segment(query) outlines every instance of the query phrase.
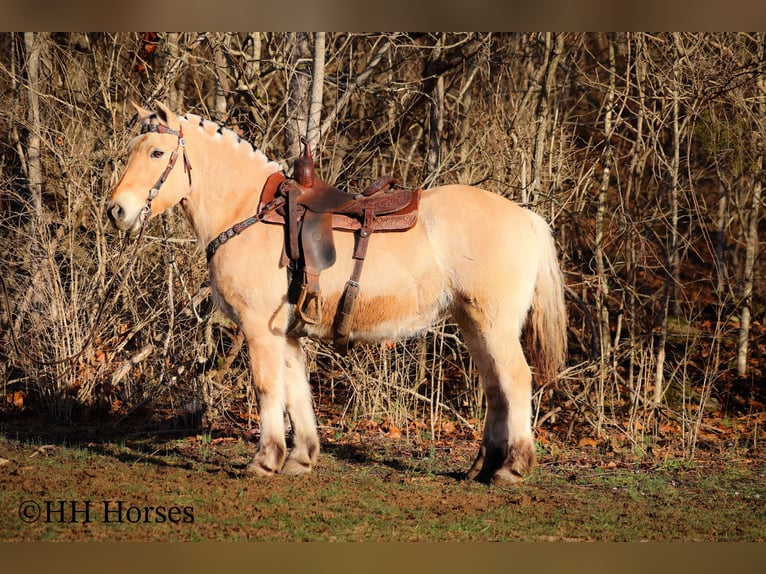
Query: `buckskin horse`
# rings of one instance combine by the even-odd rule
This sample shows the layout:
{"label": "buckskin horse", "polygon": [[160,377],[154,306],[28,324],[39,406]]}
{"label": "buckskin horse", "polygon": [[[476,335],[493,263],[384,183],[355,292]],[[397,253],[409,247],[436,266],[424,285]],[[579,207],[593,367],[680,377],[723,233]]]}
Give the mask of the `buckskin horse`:
{"label": "buckskin horse", "polygon": [[[550,227],[542,217],[500,195],[471,186],[455,184],[418,191],[417,218],[407,230],[372,234],[347,336],[353,342],[396,340],[416,335],[448,315],[454,319],[477,366],[488,405],[480,450],[466,478],[499,485],[515,484],[529,474],[536,462],[531,422],[532,372],[522,349],[522,329],[538,383],[554,382],[566,356],[566,321],[563,280]],[[106,208],[115,228],[136,235],[150,218],[180,203],[201,246],[207,246],[209,275],[215,303],[239,325],[247,344],[260,415],[259,448],[246,470],[260,476],[307,473],[316,465],[320,446],[302,343],[305,336],[327,340],[336,336],[336,316],[353,272],[360,233],[333,231],[332,259],[317,278],[316,303],[322,312],[296,329],[296,303],[290,293],[292,262],[285,260],[286,227],[266,221],[264,199],[269,180],[282,171],[280,166],[231,130],[192,114],[178,115],[159,102],[152,112],[136,106],[141,132],[130,142],[126,166]],[[287,448],[284,413],[288,413],[293,435],[292,449]]]}

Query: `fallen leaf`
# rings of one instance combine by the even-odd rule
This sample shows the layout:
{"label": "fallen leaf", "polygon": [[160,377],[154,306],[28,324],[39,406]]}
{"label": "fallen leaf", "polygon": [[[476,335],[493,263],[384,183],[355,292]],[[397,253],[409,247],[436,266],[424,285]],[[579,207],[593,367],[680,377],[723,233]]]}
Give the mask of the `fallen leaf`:
{"label": "fallen leaf", "polygon": [[237,442],[238,439],[237,439],[233,437],[219,437],[211,440],[211,444],[229,443],[233,442]]}
{"label": "fallen leaf", "polygon": [[446,421],[441,424],[441,428],[442,432],[448,434],[452,434],[456,432],[456,427],[454,423],[450,421]]}
{"label": "fallen leaf", "polygon": [[25,396],[22,391],[15,391],[6,394],[6,401],[11,404],[19,408],[23,407],[24,403]]}
{"label": "fallen leaf", "polygon": [[581,447],[594,447],[598,444],[596,440],[596,439],[589,437],[583,437],[585,438],[581,438],[578,442],[578,446]]}

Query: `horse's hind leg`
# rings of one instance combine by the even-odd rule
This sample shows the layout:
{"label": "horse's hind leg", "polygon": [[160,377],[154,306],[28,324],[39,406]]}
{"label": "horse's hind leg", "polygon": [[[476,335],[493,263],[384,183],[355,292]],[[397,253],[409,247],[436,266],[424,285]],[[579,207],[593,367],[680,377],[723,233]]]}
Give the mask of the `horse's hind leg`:
{"label": "horse's hind leg", "polygon": [[283,474],[294,475],[302,474],[310,471],[317,461],[319,450],[319,441],[313,409],[310,388],[306,373],[304,349],[298,340],[288,338],[287,342],[285,372],[285,378],[287,409],[292,426],[293,434],[293,447],[282,469]]}
{"label": "horse's hind leg", "polygon": [[482,443],[477,458],[467,474],[468,478],[499,485],[507,485],[520,482],[535,466],[535,453],[531,427],[531,371],[524,357],[519,338],[519,328],[507,323],[509,318],[495,315],[490,319],[474,309],[456,315],[470,351],[479,369],[487,401],[487,414]]}

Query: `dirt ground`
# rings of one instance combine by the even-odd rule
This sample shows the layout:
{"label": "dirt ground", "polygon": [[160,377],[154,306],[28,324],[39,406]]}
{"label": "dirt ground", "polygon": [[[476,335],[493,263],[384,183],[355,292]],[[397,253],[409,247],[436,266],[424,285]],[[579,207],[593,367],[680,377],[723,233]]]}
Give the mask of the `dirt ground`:
{"label": "dirt ground", "polygon": [[463,480],[478,446],[477,440],[421,441],[388,438],[379,431],[323,436],[319,467],[308,476],[259,479],[245,474],[245,467],[256,450],[255,437],[247,435],[163,433],[110,436],[99,430],[46,434],[4,427],[0,435],[0,541],[104,541],[242,540],[261,541],[636,541],[641,540],[766,541],[766,468],[762,453],[720,449],[686,462],[648,456],[638,459],[586,445],[568,451],[549,447],[540,451],[540,465],[526,483],[513,488],[498,488]]}

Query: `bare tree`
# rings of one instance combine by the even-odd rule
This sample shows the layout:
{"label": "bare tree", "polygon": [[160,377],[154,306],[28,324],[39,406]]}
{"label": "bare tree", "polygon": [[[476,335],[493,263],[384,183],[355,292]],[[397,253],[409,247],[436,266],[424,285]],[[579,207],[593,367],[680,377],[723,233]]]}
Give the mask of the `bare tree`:
{"label": "bare tree", "polygon": [[667,268],[662,299],[660,322],[660,335],[658,343],[655,383],[653,397],[654,406],[660,406],[663,397],[665,360],[668,335],[668,314],[672,313],[677,316],[677,297],[673,297],[677,287],[679,260],[679,239],[678,235],[679,205],[679,187],[681,142],[683,138],[682,132],[681,103],[682,94],[680,92],[682,88],[680,68],[684,52],[679,34],[673,33],[672,38],[673,49],[671,57],[673,61],[669,90],[672,143],[671,151],[672,155],[668,165],[670,200],[670,235],[667,251]]}
{"label": "bare tree", "polygon": [[[444,77],[440,73],[436,78],[430,93],[429,122],[427,151],[426,158],[426,164],[424,174],[426,182],[431,183],[436,181],[439,172],[441,160],[441,142],[444,125]],[[442,55],[443,43],[443,39],[439,38],[433,52],[435,59],[439,59]]]}
{"label": "bare tree", "polygon": [[595,259],[597,282],[596,308],[598,319],[598,329],[600,345],[600,361],[598,393],[598,428],[599,432],[603,423],[604,411],[603,398],[605,394],[604,386],[608,375],[608,366],[611,351],[610,330],[610,320],[607,302],[609,295],[609,287],[605,263],[604,242],[604,221],[606,213],[612,162],[612,153],[610,142],[613,135],[615,120],[616,67],[615,56],[615,39],[613,34],[608,34],[608,68],[609,80],[604,103],[604,117],[603,140],[601,156],[601,179],[598,191],[598,201],[596,215]]}
{"label": "bare tree", "polygon": [[45,35],[44,33],[24,32],[24,39],[27,61],[27,79],[28,83],[27,96],[28,105],[27,112],[27,119],[29,126],[26,148],[28,185],[32,208],[34,217],[38,220],[42,217],[42,194],[43,178],[41,154],[41,134],[42,127],[40,113],[40,96],[41,92],[40,71],[41,51]]}
{"label": "bare tree", "polygon": [[[565,34],[545,32],[544,37],[544,59],[540,69],[541,79],[535,114],[535,136],[532,156],[531,171],[531,181],[529,185],[529,196],[527,200],[531,206],[536,206],[542,189],[542,182],[545,169],[545,151],[553,135],[550,114],[551,105],[550,101],[554,96],[556,85],[556,74],[564,44]],[[607,113],[612,114],[611,109]]]}
{"label": "bare tree", "polygon": [[167,33],[165,41],[166,50],[163,65],[168,90],[167,97],[167,104],[171,109],[178,110],[184,110],[184,99],[183,94],[185,86],[184,76],[182,74],[180,82],[176,82],[176,72],[184,57],[180,49],[181,34],[177,33]]}
{"label": "bare tree", "polygon": [[325,70],[325,38],[326,34],[323,32],[314,32],[313,60],[311,84],[311,93],[309,105],[306,135],[310,148],[316,148],[319,142],[321,117],[323,106],[323,101]]}
{"label": "bare tree", "polygon": [[285,134],[287,157],[297,157],[301,152],[300,140],[307,132],[310,101],[311,72],[309,64],[311,57],[308,33],[297,32],[288,34],[287,46],[289,69],[289,82],[286,111],[288,126]]}
{"label": "bare tree", "polygon": [[228,75],[228,69],[226,53],[230,45],[230,33],[216,33],[210,35],[209,39],[213,53],[213,61],[215,68],[215,77],[216,81],[215,85],[214,106],[213,110],[215,120],[222,121],[226,118],[228,111],[228,96],[231,91],[231,87]]}
{"label": "bare tree", "polygon": [[[754,151],[754,164],[751,175],[746,179],[752,187],[752,204],[749,215],[749,222],[746,238],[746,250],[741,298],[742,304],[738,336],[737,355],[737,372],[740,377],[744,377],[747,373],[748,347],[750,331],[752,299],[754,279],[754,270],[759,242],[758,224],[761,207],[762,177],[764,165],[764,147],[765,143],[763,119],[766,115],[766,81],[762,72],[757,78],[754,98],[756,112],[753,129],[751,135],[751,146]],[[757,49],[757,56],[755,61],[761,63],[765,61],[766,34],[761,33],[756,35]]]}

